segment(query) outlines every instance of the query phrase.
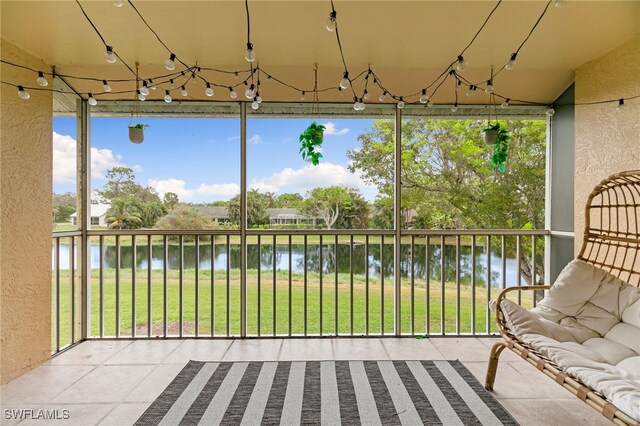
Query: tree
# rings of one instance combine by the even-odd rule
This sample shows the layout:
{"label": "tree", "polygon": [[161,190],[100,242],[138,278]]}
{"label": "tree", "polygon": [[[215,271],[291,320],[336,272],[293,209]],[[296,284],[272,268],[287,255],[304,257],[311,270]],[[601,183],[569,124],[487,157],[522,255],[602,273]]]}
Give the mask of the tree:
{"label": "tree", "polygon": [[134,203],[139,211],[141,220],[140,227],[145,228],[150,228],[155,226],[158,220],[162,217],[167,213],[167,209],[164,204],[158,201],[150,202],[141,202],[134,199]]}
{"label": "tree", "polygon": [[157,223],[157,228],[164,229],[195,230],[193,229],[216,229],[216,224],[211,218],[201,214],[194,208],[184,205],[180,205],[161,218]]}
{"label": "tree", "polygon": [[179,199],[177,194],[173,192],[168,192],[164,194],[163,200],[164,206],[165,206],[167,210],[172,210],[179,203]]}
{"label": "tree", "polygon": [[150,187],[144,187],[136,183],[133,169],[128,167],[116,166],[107,171],[106,176],[107,181],[104,185],[102,190],[96,192],[104,198],[112,201],[116,198],[124,198],[129,197],[138,199],[144,202],[150,202],[161,201],[156,191]]}
{"label": "tree", "polygon": [[53,209],[53,221],[56,223],[65,223],[70,221],[70,215],[76,211],[75,207],[63,204],[54,204]]}
{"label": "tree", "polygon": [[[249,227],[254,227],[269,224],[270,217],[266,210],[268,204],[267,197],[255,189],[247,191],[247,222]],[[227,202],[228,215],[231,221],[238,223],[240,222],[240,195],[235,196]]]}
{"label": "tree", "polygon": [[106,221],[110,229],[121,229],[139,226],[142,222],[139,211],[131,200],[126,198],[115,198],[112,202],[111,206],[107,213]]}
{"label": "tree", "polygon": [[276,201],[275,206],[281,208],[296,208],[300,207],[304,199],[301,194],[295,193],[283,193],[277,197]]}
{"label": "tree", "polygon": [[302,211],[312,217],[321,217],[323,220],[327,229],[331,229],[338,219],[342,210],[348,210],[351,206],[351,197],[347,189],[341,186],[331,186],[324,188],[319,187],[307,192],[307,197],[302,206]]}
{"label": "tree", "polygon": [[345,229],[364,229],[369,227],[370,217],[370,205],[357,188],[351,187],[346,189],[350,198],[349,205],[342,209],[336,222],[336,228]]}

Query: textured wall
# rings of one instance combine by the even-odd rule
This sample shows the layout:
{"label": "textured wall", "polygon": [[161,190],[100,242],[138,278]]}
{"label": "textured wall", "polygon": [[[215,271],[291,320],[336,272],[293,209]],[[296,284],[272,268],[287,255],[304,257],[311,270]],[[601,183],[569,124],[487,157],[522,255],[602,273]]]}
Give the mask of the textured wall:
{"label": "textured wall", "polygon": [[[50,357],[51,343],[51,289],[52,175],[52,92],[31,90],[31,99],[24,101],[17,96],[17,89],[3,84],[0,88],[0,355],[0,383],[5,383],[46,360]],[[3,59],[41,69],[46,69],[45,64],[2,39],[1,44],[1,55]],[[36,87],[35,73],[2,65],[1,72],[2,80]]]}
{"label": "textured wall", "polygon": [[[616,112],[616,104],[611,104],[576,106],[575,119],[575,249],[577,254],[581,246],[584,229],[584,207],[586,199],[596,184],[610,175],[625,170],[640,169],[640,98],[626,102],[626,109]],[[575,73],[576,103],[622,98],[640,95],[640,34],[619,47],[577,69]]]}

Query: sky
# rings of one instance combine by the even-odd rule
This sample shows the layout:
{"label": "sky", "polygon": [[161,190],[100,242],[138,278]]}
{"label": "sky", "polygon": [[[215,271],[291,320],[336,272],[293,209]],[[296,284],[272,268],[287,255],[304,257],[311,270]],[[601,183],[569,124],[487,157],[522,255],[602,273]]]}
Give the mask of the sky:
{"label": "sky", "polygon": [[[143,144],[133,144],[128,139],[128,126],[131,118],[95,117],[91,121],[92,192],[101,188],[105,182],[105,172],[115,166],[127,166],[133,169],[138,183],[151,186],[162,196],[167,192],[175,192],[183,202],[209,202],[228,199],[239,193],[240,175],[240,120],[235,118],[142,118],[140,122],[151,125],[146,130]],[[305,130],[312,120],[308,118],[253,118],[249,115],[247,122],[247,187],[276,193],[295,192],[302,194],[317,186],[346,185],[358,187],[366,198],[372,202],[378,190],[365,184],[359,176],[348,171],[347,150],[359,148],[358,135],[373,127],[373,119],[359,119],[317,120],[326,127],[320,165],[314,166],[303,161],[299,154],[299,134]],[[75,192],[75,172],[76,118],[54,117],[53,129],[54,193]]]}

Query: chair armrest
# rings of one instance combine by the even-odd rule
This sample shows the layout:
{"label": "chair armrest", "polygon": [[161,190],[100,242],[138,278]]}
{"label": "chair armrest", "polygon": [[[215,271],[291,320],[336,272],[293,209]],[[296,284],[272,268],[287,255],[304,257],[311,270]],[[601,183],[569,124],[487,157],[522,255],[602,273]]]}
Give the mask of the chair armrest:
{"label": "chair armrest", "polygon": [[503,289],[496,300],[496,324],[500,333],[505,339],[510,340],[511,338],[507,336],[507,332],[506,323],[503,315],[501,309],[501,302],[506,299],[507,294],[514,291],[526,291],[547,290],[551,288],[551,285],[538,285],[534,286],[516,286]]}

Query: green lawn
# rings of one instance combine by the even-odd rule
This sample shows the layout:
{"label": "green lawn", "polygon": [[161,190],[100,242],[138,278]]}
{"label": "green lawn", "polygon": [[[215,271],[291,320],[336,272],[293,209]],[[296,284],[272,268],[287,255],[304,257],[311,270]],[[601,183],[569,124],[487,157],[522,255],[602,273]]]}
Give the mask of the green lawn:
{"label": "green lawn", "polygon": [[[307,307],[306,330],[307,334],[336,334],[335,299],[337,293],[337,330],[339,334],[348,334],[351,330],[351,302],[353,306],[353,334],[381,333],[393,334],[393,277],[385,277],[384,293],[379,279],[370,279],[367,303],[367,289],[363,276],[354,276],[352,302],[349,274],[339,274],[337,289],[334,274],[323,274],[322,305],[320,301],[320,277],[318,273],[308,273],[306,295]],[[225,271],[216,271],[212,312],[212,282],[209,269],[198,273],[198,331],[200,335],[210,335],[213,327],[215,335],[227,335],[236,335],[240,335],[240,270],[232,270],[229,276],[229,287]],[[304,278],[302,274],[293,274],[290,293],[288,272],[278,270],[275,289],[275,334],[294,334],[303,334],[305,330],[304,308],[305,298]],[[258,313],[260,313],[260,330],[262,335],[274,335],[274,298],[273,271],[262,271],[260,292],[257,283],[257,271],[249,270],[247,280],[247,333],[255,336],[258,332]],[[426,308],[429,308],[429,333],[435,335],[442,333],[441,315],[442,299],[441,282],[431,281],[427,306],[427,291],[424,280],[417,280],[414,289],[414,334],[426,334]],[[195,334],[196,310],[196,284],[195,269],[183,270],[183,335]],[[103,275],[103,306],[104,336],[116,335],[116,302],[115,269],[106,269]],[[162,270],[152,270],[151,285],[151,336],[163,336],[163,310],[164,288]],[[132,274],[130,269],[121,269],[120,274],[120,336],[130,336],[132,328]],[[179,271],[169,269],[167,283],[167,314],[169,335],[177,335],[179,331],[180,305]],[[135,290],[136,310],[136,335],[147,335],[148,301],[147,270],[137,270]],[[60,338],[61,346],[70,341],[70,273],[64,269],[60,276]],[[444,328],[447,333],[456,333],[456,301],[457,289],[455,283],[445,283],[444,302]],[[472,289],[463,283],[460,287],[460,333],[471,333],[472,301]],[[93,270],[91,296],[91,335],[100,336],[100,291],[98,270]],[[487,332],[487,287],[476,286],[475,331],[481,334]],[[411,333],[411,283],[407,280],[402,282],[401,301],[401,327],[403,333]],[[531,295],[523,295],[523,306],[531,307]],[[496,332],[492,314],[489,318],[490,332]],[[76,304],[76,324],[80,322],[80,311]],[[500,290],[492,289],[491,298],[495,298]],[[289,325],[289,297],[291,301],[291,325]],[[55,330],[55,302],[53,325]],[[52,294],[55,301],[55,285]],[[80,292],[76,289],[78,301]],[[322,312],[322,326],[319,320]]]}

